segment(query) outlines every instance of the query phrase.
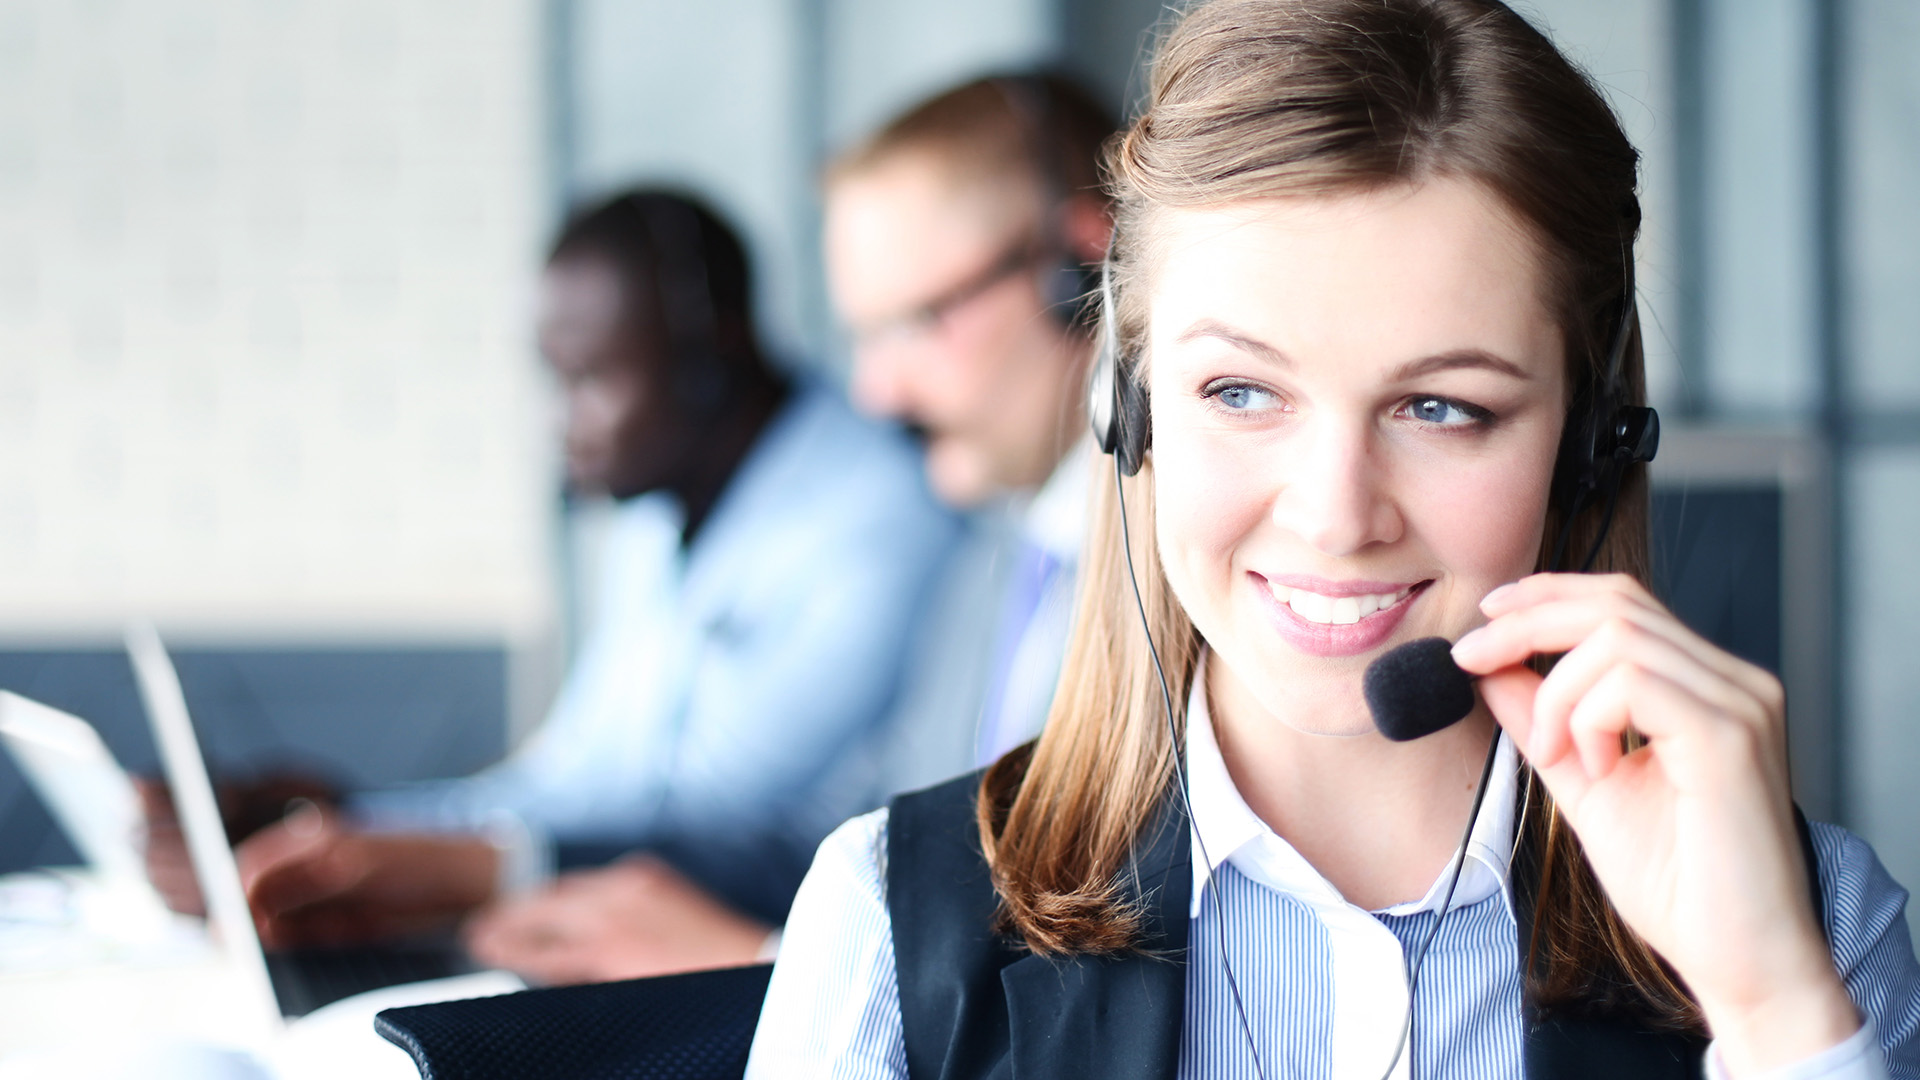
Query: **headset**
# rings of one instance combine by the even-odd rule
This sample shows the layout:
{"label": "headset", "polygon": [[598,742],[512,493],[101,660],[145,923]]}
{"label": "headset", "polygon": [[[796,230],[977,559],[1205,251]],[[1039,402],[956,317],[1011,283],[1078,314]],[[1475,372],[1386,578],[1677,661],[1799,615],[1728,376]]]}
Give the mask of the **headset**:
{"label": "headset", "polygon": [[[1629,404],[1624,379],[1624,356],[1639,332],[1633,260],[1629,246],[1622,241],[1623,288],[1618,323],[1608,350],[1604,372],[1597,384],[1582,389],[1588,401],[1584,409],[1576,399],[1556,460],[1554,484],[1565,514],[1548,566],[1565,570],[1564,558],[1573,523],[1594,497],[1603,495],[1606,505],[1596,536],[1580,567],[1580,573],[1590,570],[1610,529],[1620,488],[1631,465],[1651,462],[1656,455],[1660,437],[1659,417],[1652,407]],[[1626,211],[1629,237],[1639,221],[1638,201],[1630,198]]]}
{"label": "headset", "polygon": [[1084,329],[1095,313],[1102,271],[1077,259],[1066,242],[1063,212],[1074,194],[1067,179],[1063,148],[1068,144],[1055,91],[1043,74],[998,75],[988,81],[1003,96],[1018,124],[1028,148],[1028,156],[1039,176],[1044,207],[1039,229],[1038,259],[1044,268],[1040,278],[1043,300],[1050,315],[1066,330]]}
{"label": "headset", "polygon": [[[1562,439],[1555,470],[1555,485],[1567,510],[1551,567],[1560,565],[1570,523],[1597,493],[1608,498],[1606,520],[1595,543],[1596,550],[1610,523],[1613,503],[1628,466],[1654,460],[1661,431],[1655,409],[1628,403],[1624,375],[1624,357],[1639,328],[1631,254],[1623,247],[1624,285],[1617,328],[1609,346],[1603,375],[1579,394],[1588,401],[1583,409],[1577,399]],[[1136,377],[1137,364],[1120,349],[1111,278],[1111,251],[1099,271],[1099,293],[1102,310],[1099,353],[1093,366],[1089,387],[1089,419],[1100,450],[1114,456],[1123,476],[1136,476],[1150,446],[1150,415],[1148,391]]]}
{"label": "headset", "polygon": [[[1622,239],[1622,292],[1618,322],[1608,348],[1603,372],[1577,395],[1556,459],[1553,484],[1565,512],[1548,566],[1561,569],[1573,523],[1596,495],[1605,497],[1605,509],[1596,536],[1579,569],[1589,571],[1610,530],[1618,492],[1630,466],[1654,460],[1661,428],[1654,409],[1629,403],[1623,362],[1639,325],[1630,241]],[[1114,457],[1114,486],[1119,511],[1125,566],[1163,701],[1181,799],[1190,824],[1193,819],[1184,754],[1180,749],[1169,685],[1151,631],[1132,558],[1123,479],[1138,474],[1150,444],[1149,393],[1137,377],[1137,364],[1120,349],[1112,282],[1113,243],[1110,238],[1108,252],[1099,269],[1100,347],[1090,375],[1088,415],[1099,450]],[[1496,759],[1499,739],[1490,742],[1476,792],[1437,915],[1409,960],[1408,1002],[1403,1025],[1382,1080],[1390,1076],[1408,1047],[1418,980],[1427,954],[1449,910]],[[1215,921],[1221,958],[1238,1021],[1260,1080],[1267,1078],[1226,949],[1224,917]],[[1638,200],[1631,196],[1623,210],[1628,238],[1640,223]],[[1207,873],[1208,889],[1218,895],[1204,841],[1194,832]]]}
{"label": "headset", "polygon": [[707,259],[707,227],[696,207],[673,196],[631,195],[626,200],[636,212],[652,264],[654,291],[667,349],[671,392],[677,401],[699,417],[710,417],[723,409],[738,378],[735,366],[723,359],[711,271]]}

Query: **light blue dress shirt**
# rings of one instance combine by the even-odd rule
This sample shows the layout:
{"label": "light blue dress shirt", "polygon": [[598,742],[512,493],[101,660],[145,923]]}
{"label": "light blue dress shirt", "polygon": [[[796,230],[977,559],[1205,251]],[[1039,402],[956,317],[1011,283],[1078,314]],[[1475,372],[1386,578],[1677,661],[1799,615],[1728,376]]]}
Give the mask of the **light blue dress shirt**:
{"label": "light blue dress shirt", "polygon": [[[1221,950],[1224,945],[1267,1080],[1381,1080],[1392,1058],[1409,998],[1405,959],[1433,922],[1444,891],[1444,874],[1422,899],[1374,913],[1354,906],[1249,809],[1234,786],[1213,737],[1201,676],[1188,709],[1188,757],[1196,844],[1180,1078],[1252,1080],[1258,1075],[1228,985]],[[824,843],[791,913],[748,1066],[749,1079],[896,1080],[907,1076],[890,923],[885,897],[885,810],[843,825]],[[1513,829],[1515,754],[1504,738],[1493,779],[1469,840],[1454,903],[1427,958],[1413,1004],[1411,1044],[1392,1077],[1522,1080],[1521,978],[1506,876]],[[1864,1080],[1920,1078],[1920,975],[1903,915],[1906,898],[1864,842],[1836,827],[1813,825],[1835,962],[1868,1024],[1852,1040],[1759,1080]]]}
{"label": "light blue dress shirt", "polygon": [[908,629],[958,526],[926,490],[919,453],[899,432],[861,418],[825,388],[799,386],[745,458],[688,550],[681,547],[681,508],[668,494],[648,494],[621,505],[611,525],[596,612],[576,661],[545,723],[505,761],[472,777],[367,794],[355,802],[355,813],[377,826],[479,829],[507,815],[549,840],[652,848],[747,909],[777,916],[821,837],[861,806],[868,792],[832,782],[838,761],[875,737],[894,699]]}
{"label": "light blue dress shirt", "polygon": [[867,770],[866,782],[875,792],[875,806],[898,792],[924,787],[997,758],[1005,750],[1039,734],[1050,706],[1072,618],[1076,568],[1085,528],[1092,445],[1089,439],[1068,452],[1039,490],[974,511],[914,635],[902,699],[890,725],[891,735]]}

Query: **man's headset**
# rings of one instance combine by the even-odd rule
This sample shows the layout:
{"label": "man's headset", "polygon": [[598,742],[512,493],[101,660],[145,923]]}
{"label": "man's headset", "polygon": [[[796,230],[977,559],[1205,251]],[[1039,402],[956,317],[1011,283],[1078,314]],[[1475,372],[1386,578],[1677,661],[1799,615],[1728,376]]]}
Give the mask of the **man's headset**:
{"label": "man's headset", "polygon": [[1082,329],[1096,312],[1095,301],[1102,279],[1100,270],[1078,259],[1066,235],[1065,211],[1073,196],[1064,157],[1074,140],[1067,138],[1056,94],[1045,75],[1029,74],[1000,76],[989,80],[1005,99],[1022,132],[1030,161],[1040,180],[1043,209],[1036,245],[1042,293],[1048,312],[1066,329]]}
{"label": "man's headset", "polygon": [[723,408],[737,379],[736,366],[723,357],[711,274],[707,257],[706,228],[698,211],[678,198],[652,195],[630,196],[643,230],[653,273],[653,286],[667,351],[665,370],[674,399],[698,416],[709,416]]}

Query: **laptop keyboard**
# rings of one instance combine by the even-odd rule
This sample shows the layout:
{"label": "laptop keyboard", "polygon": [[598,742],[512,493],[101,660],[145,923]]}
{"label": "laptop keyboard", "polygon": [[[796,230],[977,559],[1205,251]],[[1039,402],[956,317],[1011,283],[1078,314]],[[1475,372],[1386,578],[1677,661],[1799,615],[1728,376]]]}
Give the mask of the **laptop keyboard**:
{"label": "laptop keyboard", "polygon": [[267,954],[267,965],[282,1014],[292,1019],[352,995],[385,987],[470,973],[475,967],[456,944],[435,943],[292,950]]}

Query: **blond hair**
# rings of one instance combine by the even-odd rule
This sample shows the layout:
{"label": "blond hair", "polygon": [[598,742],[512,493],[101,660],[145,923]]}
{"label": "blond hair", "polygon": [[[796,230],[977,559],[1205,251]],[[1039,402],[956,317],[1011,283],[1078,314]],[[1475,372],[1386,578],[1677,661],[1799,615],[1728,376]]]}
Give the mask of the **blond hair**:
{"label": "blond hair", "polygon": [[1040,199],[1058,202],[1082,195],[1105,201],[1100,169],[1102,147],[1116,129],[1112,116],[1080,85],[1056,73],[1000,73],[973,79],[921,101],[831,161],[824,175],[829,189],[846,178],[865,174],[902,158],[921,156],[935,162],[944,178],[956,191],[999,199],[1012,187],[1032,191]]}

